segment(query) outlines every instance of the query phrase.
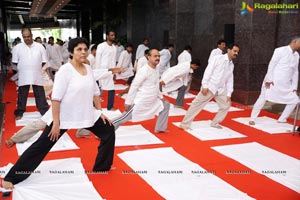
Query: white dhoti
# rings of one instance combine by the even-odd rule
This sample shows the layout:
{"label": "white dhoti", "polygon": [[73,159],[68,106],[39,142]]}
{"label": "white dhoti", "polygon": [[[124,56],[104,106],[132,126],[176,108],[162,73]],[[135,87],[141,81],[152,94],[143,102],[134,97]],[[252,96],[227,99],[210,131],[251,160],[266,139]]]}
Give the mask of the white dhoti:
{"label": "white dhoti", "polygon": [[161,99],[157,98],[156,100],[152,101],[148,99],[142,100],[135,104],[132,114],[132,121],[135,122],[152,119],[153,118],[161,112],[164,108],[163,104]]}
{"label": "white dhoti", "polygon": [[274,85],[271,85],[269,89],[266,89],[265,98],[268,101],[276,103],[285,104],[295,104],[299,103],[299,98],[296,93],[293,89],[291,84],[290,81],[286,81],[283,80],[279,81],[274,81]]}

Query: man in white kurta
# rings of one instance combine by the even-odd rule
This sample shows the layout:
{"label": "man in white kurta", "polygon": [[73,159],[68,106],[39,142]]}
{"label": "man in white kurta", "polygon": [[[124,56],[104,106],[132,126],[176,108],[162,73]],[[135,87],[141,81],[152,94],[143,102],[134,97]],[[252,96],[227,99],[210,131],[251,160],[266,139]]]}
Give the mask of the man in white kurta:
{"label": "man in white kurta", "polygon": [[219,40],[217,44],[217,48],[213,49],[210,54],[208,61],[209,62],[211,61],[213,57],[218,55],[222,55],[226,48],[226,41],[222,39],[220,40]]}
{"label": "man in white kurta", "polygon": [[187,62],[191,62],[192,60],[191,54],[192,50],[191,46],[187,45],[188,46],[185,46],[184,50],[180,53],[177,59],[178,59],[178,63]]}
{"label": "man in white kurta", "polygon": [[[184,50],[180,55],[179,53],[178,60],[178,64],[181,63],[186,62],[190,62],[192,61],[192,57],[191,54],[192,50],[191,46],[187,45],[188,46],[185,46]],[[186,88],[186,91],[185,91],[187,94],[191,86],[192,80],[193,69],[190,69],[190,73],[188,79],[188,84]]]}
{"label": "man in white kurta", "polygon": [[275,49],[273,55],[269,64],[267,73],[264,79],[261,89],[261,93],[259,97],[253,107],[251,114],[251,121],[249,121],[249,125],[255,125],[255,121],[260,111],[264,105],[266,101],[274,102],[275,103],[286,104],[285,108],[278,120],[278,122],[282,123],[287,122],[287,119],[296,106],[299,101],[297,94],[298,78],[299,55],[297,51],[300,50],[300,37],[296,37],[292,39],[289,45],[281,47]]}
{"label": "man in white kurta", "polygon": [[218,112],[214,118],[211,123],[211,127],[213,127],[221,129],[220,123],[223,121],[227,114],[231,104],[231,95],[233,91],[233,75],[234,65],[232,61],[235,57],[236,58],[239,52],[239,48],[237,44],[233,44],[228,47],[227,54],[218,56],[215,57],[212,62],[208,63],[202,79],[202,86],[200,91],[193,101],[180,125],[181,128],[185,130],[190,129],[191,124],[193,120],[197,115],[212,98],[214,98],[218,104],[219,108]]}
{"label": "man in white kurta", "polygon": [[148,44],[149,46],[149,40],[146,38],[144,38],[142,44],[138,45],[138,47],[136,53],[135,64],[137,64],[139,58],[143,57],[144,55],[145,50],[149,49]]}
{"label": "man in white kurta", "polygon": [[199,59],[194,59],[190,62],[184,62],[170,68],[165,71],[162,75],[160,79],[160,84],[162,87],[162,92],[165,93],[171,92],[177,90],[178,90],[178,92],[176,100],[175,107],[183,107],[184,101],[185,88],[187,87],[189,74],[191,69],[195,70],[196,69],[200,66],[200,62]]}
{"label": "man in white kurta", "polygon": [[125,101],[125,111],[118,119],[112,120],[114,125],[116,129],[122,124],[130,120],[136,122],[150,119],[154,118],[155,115],[159,114],[155,127],[155,132],[165,132],[167,128],[169,107],[169,102],[165,101],[159,89],[159,83],[158,72],[156,67],[159,62],[159,51],[155,49],[149,50],[148,59],[148,63],[139,70],[134,79],[129,90],[127,97]]}
{"label": "man in white kurta", "polygon": [[[113,31],[108,31],[106,34],[106,41],[98,45],[96,53],[96,69],[104,69],[108,70],[116,67],[116,52],[117,52],[116,48],[113,44],[113,42],[115,38],[115,32]],[[100,83],[102,91],[103,90],[109,91],[108,92],[107,109],[110,110],[114,110],[114,98],[115,94],[114,85],[113,75],[110,76],[105,79],[101,79]]]}
{"label": "man in white kurta", "polygon": [[48,106],[43,85],[44,85],[43,74],[42,66],[47,62],[46,51],[42,44],[33,41],[32,36],[31,30],[28,28],[24,28],[22,31],[22,36],[24,40],[24,43],[21,43],[14,47],[12,58],[12,63],[17,65],[19,75],[18,76],[18,93],[17,108],[14,112],[17,120],[22,118],[24,111],[25,113],[27,100],[30,85],[32,85],[33,90],[37,107],[39,111],[42,115],[47,112]]}
{"label": "man in white kurta", "polygon": [[122,51],[121,55],[120,55],[117,66],[118,67],[122,68],[122,72],[117,74],[116,75],[116,79],[128,79],[130,77],[134,76],[132,61],[132,56],[133,46],[130,44],[129,43],[126,47],[126,50]]}
{"label": "man in white kurta", "polygon": [[148,48],[147,50],[145,50],[144,56],[139,59],[136,66],[135,71],[136,74],[139,70],[140,69],[147,64],[148,60],[147,57],[149,50]]}
{"label": "man in white kurta", "polygon": [[169,67],[170,69],[170,62],[172,55],[173,49],[174,51],[174,46],[173,44],[169,44],[167,49],[164,49],[159,52],[160,54],[160,61],[157,67],[159,71],[159,76],[161,76]]}
{"label": "man in white kurta", "polygon": [[51,78],[54,80],[54,75],[57,70],[58,72],[58,70],[63,63],[63,60],[61,48],[59,45],[54,43],[54,39],[51,35],[51,37],[49,37],[49,45],[46,46],[46,48],[48,59],[48,63],[50,71]]}
{"label": "man in white kurta", "polygon": [[117,41],[116,46],[117,50],[116,57],[116,63],[117,61],[116,65],[118,63],[119,59],[120,56],[123,51],[125,50],[123,45],[122,45],[120,41]]}

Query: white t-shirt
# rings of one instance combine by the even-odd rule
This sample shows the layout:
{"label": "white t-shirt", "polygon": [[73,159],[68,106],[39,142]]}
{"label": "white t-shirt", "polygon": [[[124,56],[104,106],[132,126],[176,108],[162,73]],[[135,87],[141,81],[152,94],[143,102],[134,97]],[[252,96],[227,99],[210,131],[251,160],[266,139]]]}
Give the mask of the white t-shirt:
{"label": "white t-shirt", "polygon": [[223,51],[221,49],[217,48],[215,49],[213,49],[210,54],[208,61],[208,63],[212,61],[210,60],[214,59],[212,58],[218,55],[222,55],[223,53]]}
{"label": "white t-shirt", "polygon": [[85,65],[87,71],[87,75],[82,75],[78,72],[77,72],[70,62],[62,66],[56,74],[53,89],[52,96],[52,100],[60,101],[60,129],[80,128],[84,128],[93,126],[94,122],[94,118],[93,97],[101,94],[93,76],[93,73],[89,65]]}
{"label": "white t-shirt", "polygon": [[19,72],[18,81],[18,86],[29,85],[36,85],[43,86],[44,84],[42,72],[42,63],[46,63],[47,61],[46,53],[45,48],[40,44],[35,42],[30,46],[26,45],[25,43],[21,43],[14,47],[12,58],[12,62],[17,64],[18,74]]}
{"label": "white t-shirt", "polygon": [[61,47],[57,44],[53,44],[55,45],[48,45],[46,48],[46,50],[48,58],[48,63],[50,67],[51,68],[57,70],[59,69],[62,64],[63,60]]}
{"label": "white t-shirt", "polygon": [[96,65],[96,60],[94,55],[90,53],[87,58],[89,60],[91,68],[94,70],[96,67],[95,63]]}
{"label": "white t-shirt", "polygon": [[191,54],[186,50],[184,50],[180,55],[179,53],[178,60],[178,65],[180,63],[187,62],[191,62],[192,60]]}

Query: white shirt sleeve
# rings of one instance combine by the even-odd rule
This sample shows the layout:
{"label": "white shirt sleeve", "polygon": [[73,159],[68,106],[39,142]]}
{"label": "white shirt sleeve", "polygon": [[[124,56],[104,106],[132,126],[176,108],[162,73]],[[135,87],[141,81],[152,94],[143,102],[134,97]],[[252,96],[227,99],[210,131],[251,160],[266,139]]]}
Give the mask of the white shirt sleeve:
{"label": "white shirt sleeve", "polygon": [[52,96],[52,100],[61,101],[64,95],[65,94],[68,87],[68,86],[71,76],[68,74],[72,73],[66,68],[68,67],[61,67],[59,71],[55,74],[55,80],[53,86]]}
{"label": "white shirt sleeve", "polygon": [[231,97],[231,95],[233,91],[233,84],[234,80],[233,73],[232,73],[228,80],[225,84],[226,86],[227,96],[230,97]]}
{"label": "white shirt sleeve", "polygon": [[41,45],[42,58],[42,62],[45,63],[49,62],[48,61],[47,54],[45,48]]}
{"label": "white shirt sleeve", "polygon": [[119,57],[117,67],[124,67],[122,66],[124,62],[123,61],[125,58],[125,53],[126,52],[122,51]]}
{"label": "white shirt sleeve", "polygon": [[299,63],[299,57],[298,55],[298,60],[296,61],[298,61],[295,65],[294,67],[294,71],[292,79],[292,86],[293,90],[297,90],[298,86],[298,78],[299,72],[298,67]]}
{"label": "white shirt sleeve", "polygon": [[216,61],[217,60],[213,60],[213,62],[208,63],[208,65],[205,70],[202,81],[202,88],[208,88],[208,84],[209,80],[211,77],[213,73],[214,69],[214,64]]}
{"label": "white shirt sleeve", "polygon": [[103,50],[102,49],[102,45],[100,45],[102,44],[98,45],[96,52],[96,56],[95,69],[97,69],[101,68],[100,64],[101,65],[102,54]]}
{"label": "white shirt sleeve", "polygon": [[18,63],[19,58],[18,57],[18,48],[19,47],[15,46],[12,51],[12,63]]}
{"label": "white shirt sleeve", "polygon": [[268,70],[267,72],[265,81],[268,82],[272,82],[273,80],[273,75],[275,68],[279,61],[281,57],[281,53],[280,53],[279,49],[275,49],[275,50],[271,59],[269,63]]}

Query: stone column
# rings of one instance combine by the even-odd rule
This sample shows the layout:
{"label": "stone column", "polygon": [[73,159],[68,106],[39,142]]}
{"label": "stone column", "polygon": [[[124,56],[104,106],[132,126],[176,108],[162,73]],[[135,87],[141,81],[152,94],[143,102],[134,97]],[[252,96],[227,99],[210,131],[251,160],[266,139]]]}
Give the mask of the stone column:
{"label": "stone column", "polygon": [[178,56],[183,50],[186,44],[187,45],[191,45],[194,32],[194,1],[187,1],[190,3],[186,3],[188,2],[184,0],[171,0],[169,1],[170,11],[170,24],[169,37],[169,41],[175,45],[175,53],[174,55]]}

